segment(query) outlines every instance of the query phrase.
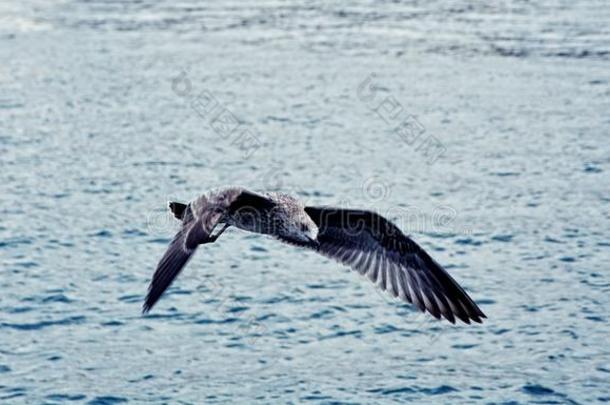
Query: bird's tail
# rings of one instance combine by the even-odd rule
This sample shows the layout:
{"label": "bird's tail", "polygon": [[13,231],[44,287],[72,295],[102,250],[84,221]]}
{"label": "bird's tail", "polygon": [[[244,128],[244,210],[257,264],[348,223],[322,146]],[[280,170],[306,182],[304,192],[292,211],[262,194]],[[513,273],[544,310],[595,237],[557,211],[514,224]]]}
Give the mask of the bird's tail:
{"label": "bird's tail", "polygon": [[169,202],[168,204],[170,210],[176,218],[182,220],[184,217],[185,212],[187,207],[187,205],[182,203],[176,202]]}

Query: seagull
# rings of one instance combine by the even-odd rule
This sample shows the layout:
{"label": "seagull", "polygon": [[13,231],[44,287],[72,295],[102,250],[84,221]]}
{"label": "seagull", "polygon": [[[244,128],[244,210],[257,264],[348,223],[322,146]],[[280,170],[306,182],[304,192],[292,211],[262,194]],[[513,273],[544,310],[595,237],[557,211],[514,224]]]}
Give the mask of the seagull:
{"label": "seagull", "polygon": [[[314,251],[344,264],[361,274],[394,297],[416,306],[420,311],[429,313],[437,319],[444,318],[454,324],[457,318],[467,324],[474,322],[481,323],[486,316],[458,283],[424,250],[390,221],[378,214],[371,211],[317,206],[307,206],[292,196],[277,192],[261,194],[238,187],[231,187],[204,194],[187,204],[169,201],[169,210],[183,223],[156,267],[143,307],[143,313],[149,312],[194,254],[199,245],[215,242],[230,225],[246,231],[272,236],[285,243]],[[223,226],[214,234],[214,230],[219,224]]]}

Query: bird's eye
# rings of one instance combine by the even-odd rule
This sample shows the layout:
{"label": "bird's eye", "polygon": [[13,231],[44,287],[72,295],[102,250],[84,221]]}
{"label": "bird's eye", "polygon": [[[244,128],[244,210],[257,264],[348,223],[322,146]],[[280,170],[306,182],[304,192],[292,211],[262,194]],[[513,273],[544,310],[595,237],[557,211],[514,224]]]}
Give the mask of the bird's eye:
{"label": "bird's eye", "polygon": [[305,232],[308,229],[306,224],[301,224],[300,227],[301,227],[301,231]]}

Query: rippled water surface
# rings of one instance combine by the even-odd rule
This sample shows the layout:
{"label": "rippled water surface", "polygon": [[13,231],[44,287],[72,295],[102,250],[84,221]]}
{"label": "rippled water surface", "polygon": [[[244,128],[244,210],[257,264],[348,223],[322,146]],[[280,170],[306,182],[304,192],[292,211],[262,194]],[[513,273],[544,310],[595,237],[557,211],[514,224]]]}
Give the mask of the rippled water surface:
{"label": "rippled water surface", "polygon": [[[610,9],[603,1],[391,2],[313,2],[69,1],[3,1],[0,8],[0,403],[74,403],[109,404],[125,402],[181,403],[388,403],[411,402],[460,403],[588,403],[610,401],[610,348],[609,344],[610,264]],[[367,280],[324,258],[257,236],[229,229],[217,244],[204,246],[150,316],[139,314],[152,271],[177,227],[165,210],[166,200],[189,200],[205,190],[229,184],[295,193],[308,203],[372,208],[394,219],[454,275],[489,316],[484,325],[452,325],[423,315],[377,292]]]}

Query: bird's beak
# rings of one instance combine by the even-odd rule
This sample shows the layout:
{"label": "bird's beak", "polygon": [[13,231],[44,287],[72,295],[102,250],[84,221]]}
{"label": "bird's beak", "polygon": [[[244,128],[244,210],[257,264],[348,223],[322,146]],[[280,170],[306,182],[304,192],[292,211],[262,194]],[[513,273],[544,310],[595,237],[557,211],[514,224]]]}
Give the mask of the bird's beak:
{"label": "bird's beak", "polygon": [[320,244],[316,239],[310,238],[308,237],[309,244],[313,247],[317,249],[318,247],[319,249]]}

